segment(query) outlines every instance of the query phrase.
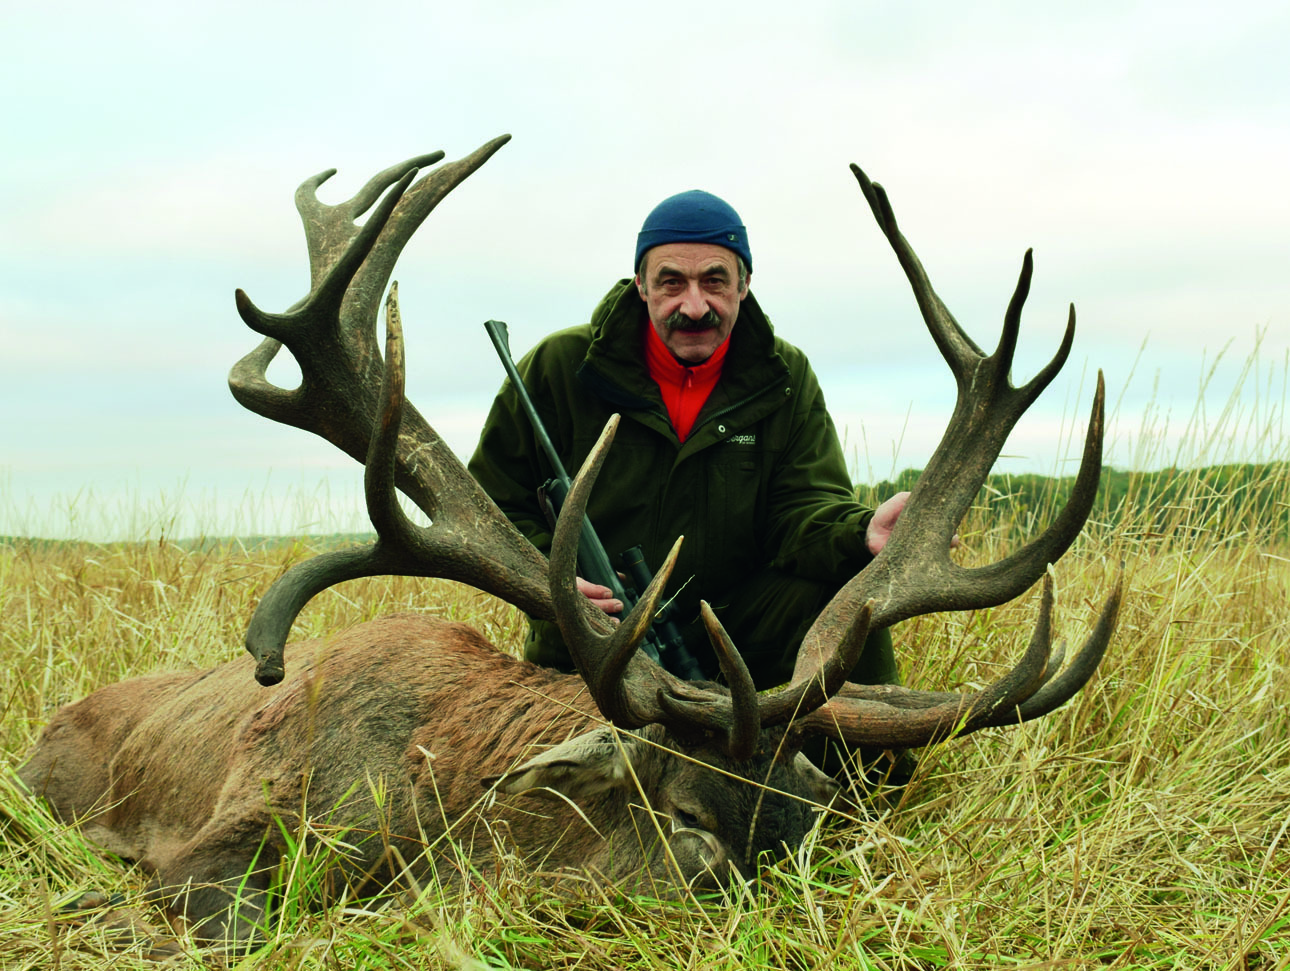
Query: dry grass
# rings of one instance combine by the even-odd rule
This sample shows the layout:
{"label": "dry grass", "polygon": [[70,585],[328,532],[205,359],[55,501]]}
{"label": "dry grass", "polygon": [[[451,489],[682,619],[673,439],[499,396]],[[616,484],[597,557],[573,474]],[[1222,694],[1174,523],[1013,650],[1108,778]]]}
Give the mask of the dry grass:
{"label": "dry grass", "polygon": [[[724,903],[676,905],[621,898],[593,888],[574,900],[551,901],[518,871],[455,897],[425,896],[413,926],[399,910],[344,901],[310,912],[323,856],[293,857],[272,943],[244,966],[282,968],[403,967],[680,968],[813,967],[932,968],[1290,968],[1290,544],[1249,517],[1193,523],[1182,503],[1165,525],[1104,508],[1057,570],[1061,630],[1082,638],[1121,561],[1126,563],[1127,601],[1110,654],[1095,682],[1064,710],[1015,730],[994,730],[925,751],[914,783],[894,810],[868,821],[828,820],[799,854],[756,887]],[[157,542],[109,547],[12,545],[0,548],[0,651],[4,701],[0,731],[5,766],[16,765],[53,708],[112,680],[159,669],[209,664],[236,653],[254,601],[280,571],[309,552],[303,546],[264,553],[225,548],[200,553]],[[58,907],[89,887],[140,902],[142,877],[100,857],[13,791],[7,775],[0,785],[0,969],[134,967],[141,949],[112,944],[94,925],[77,927]],[[980,683],[1022,652],[1036,607],[1032,596],[995,610],[916,619],[897,630],[909,683],[930,688]],[[515,650],[521,626],[513,609],[463,588],[398,578],[353,582],[321,596],[301,618],[299,635],[315,635],[403,606],[440,611],[475,623],[505,648]],[[1014,548],[1030,525],[1009,522],[1001,496],[964,526],[965,558],[984,563]],[[1290,481],[1284,465],[1270,473],[1277,506],[1290,503]],[[188,952],[171,959],[180,966],[216,960]],[[1215,487],[1196,475],[1189,495]]]}

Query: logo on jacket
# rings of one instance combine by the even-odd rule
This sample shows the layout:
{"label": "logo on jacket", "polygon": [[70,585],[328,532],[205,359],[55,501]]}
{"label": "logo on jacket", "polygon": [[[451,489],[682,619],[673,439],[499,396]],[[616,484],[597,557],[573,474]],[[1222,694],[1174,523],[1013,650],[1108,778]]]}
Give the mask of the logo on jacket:
{"label": "logo on jacket", "polygon": [[747,445],[752,445],[756,444],[756,435],[753,433],[747,433],[730,436],[727,440],[728,444]]}

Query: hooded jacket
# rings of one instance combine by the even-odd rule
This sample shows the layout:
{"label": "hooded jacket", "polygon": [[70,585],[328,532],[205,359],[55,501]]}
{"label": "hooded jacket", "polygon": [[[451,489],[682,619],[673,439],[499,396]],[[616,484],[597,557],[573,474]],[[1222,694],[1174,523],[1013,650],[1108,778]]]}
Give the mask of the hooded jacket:
{"label": "hooded jacket", "polygon": [[[698,602],[736,595],[742,581],[767,568],[831,584],[842,584],[872,559],[863,540],[872,511],[856,501],[836,431],[808,359],[798,348],[778,338],[750,291],[741,305],[721,376],[684,443],[679,442],[643,356],[647,309],[630,278],[617,282],[596,308],[590,323],[550,334],[518,362],[518,370],[569,475],[575,475],[612,413],[623,418],[588,505],[588,515],[612,560],[639,543],[651,568],[661,564],[677,535],[685,538],[667,595],[675,597],[673,616],[685,623],[698,614]],[[553,473],[508,379],[495,401],[468,469],[521,532],[543,552],[549,552],[551,534],[535,492]],[[529,647],[530,659],[548,663],[567,657],[554,627],[536,639],[556,639],[556,655]]]}

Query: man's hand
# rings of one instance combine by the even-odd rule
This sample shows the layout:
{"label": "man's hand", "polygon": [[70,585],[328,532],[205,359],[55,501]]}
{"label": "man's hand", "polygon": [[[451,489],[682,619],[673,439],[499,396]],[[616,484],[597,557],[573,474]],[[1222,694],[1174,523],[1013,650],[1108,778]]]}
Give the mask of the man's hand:
{"label": "man's hand", "polygon": [[876,555],[884,548],[898,519],[908,500],[911,492],[905,491],[893,495],[877,507],[868,525],[866,533],[866,544],[871,554]]}
{"label": "man's hand", "polygon": [[576,577],[576,583],[578,591],[585,596],[599,609],[608,614],[620,614],[623,608],[622,601],[613,597],[612,591],[607,587],[589,582],[580,577]]}
{"label": "man's hand", "polygon": [[[886,500],[875,510],[866,531],[866,544],[871,554],[876,555],[885,547],[893,529],[907,503],[911,492],[905,491],[896,494]],[[960,538],[956,532],[951,539],[951,549],[960,547]]]}

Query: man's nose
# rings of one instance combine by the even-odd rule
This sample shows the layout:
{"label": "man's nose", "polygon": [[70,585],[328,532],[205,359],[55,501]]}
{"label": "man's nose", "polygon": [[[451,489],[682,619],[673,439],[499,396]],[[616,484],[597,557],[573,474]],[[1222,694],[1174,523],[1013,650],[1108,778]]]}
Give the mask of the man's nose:
{"label": "man's nose", "polygon": [[706,297],[696,282],[688,287],[683,298],[680,309],[683,314],[693,320],[699,320],[710,310]]}

